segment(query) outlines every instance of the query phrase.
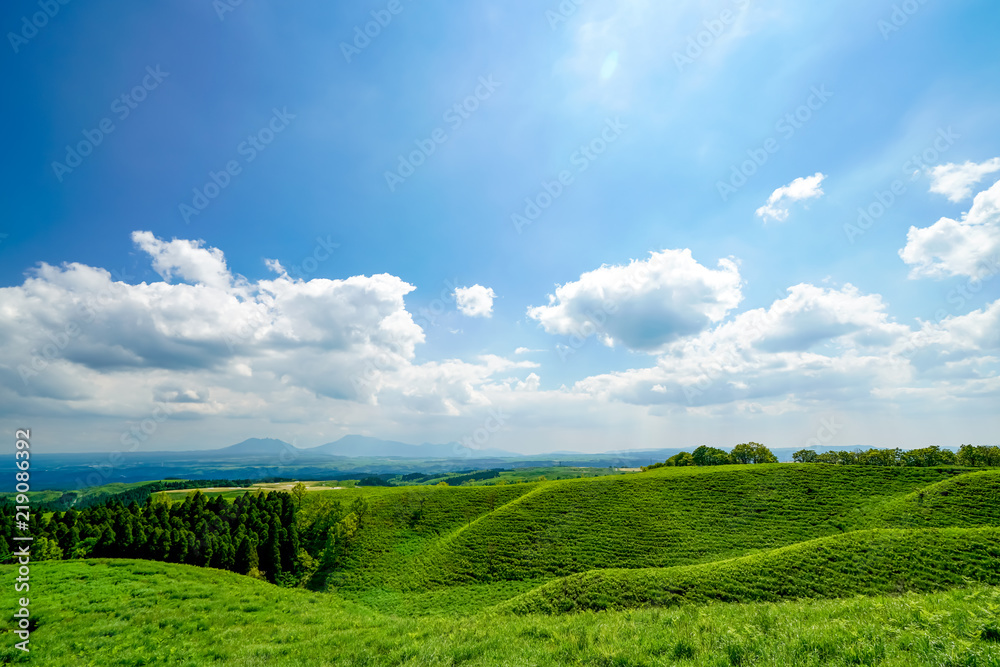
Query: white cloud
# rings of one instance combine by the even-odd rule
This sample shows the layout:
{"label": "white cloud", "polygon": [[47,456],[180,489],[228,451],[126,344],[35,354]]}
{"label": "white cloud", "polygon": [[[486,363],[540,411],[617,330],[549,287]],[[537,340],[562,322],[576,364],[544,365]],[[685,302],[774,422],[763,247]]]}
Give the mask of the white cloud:
{"label": "white cloud", "polygon": [[515,391],[520,391],[537,392],[540,386],[540,376],[533,372],[530,372],[524,381],[519,381],[515,386]]}
{"label": "white cloud", "polygon": [[838,290],[803,284],[789,288],[789,295],[768,307],[747,311],[722,324],[695,337],[679,340],[667,346],[653,367],[594,376],[578,382],[575,389],[592,395],[639,404],[673,404],[683,406],[717,405],[749,400],[783,401],[794,395],[797,401],[862,396],[873,387],[893,382],[905,364],[887,352],[912,330],[889,319],[881,296],[862,294],[850,284]]}
{"label": "white cloud", "polygon": [[938,322],[922,322],[920,329],[898,344],[898,352],[910,359],[914,366],[923,371],[932,370],[938,377],[952,374],[982,374],[983,370],[991,365],[995,367],[1000,359],[996,356],[1000,349],[1000,299],[982,308],[963,315],[947,317]]}
{"label": "white cloud", "polygon": [[470,287],[462,287],[456,288],[454,293],[458,309],[464,315],[471,317],[480,317],[491,318],[493,311],[493,300],[497,297],[492,289],[477,284]]}
{"label": "white cloud", "polygon": [[166,281],[170,282],[175,275],[188,282],[201,284],[221,289],[227,289],[232,284],[232,277],[228,269],[222,252],[215,248],[203,248],[203,241],[180,240],[176,239],[169,242],[160,241],[149,231],[136,231],[132,233],[132,241],[151,257],[154,270]]}
{"label": "white cloud", "polygon": [[380,389],[380,403],[384,400],[422,414],[433,414],[458,416],[467,408],[485,407],[490,405],[489,391],[500,386],[490,380],[497,374],[517,369],[536,368],[537,364],[527,361],[516,362],[494,355],[483,355],[473,363],[453,359],[449,360],[428,362],[421,365],[405,365],[395,373],[387,374]]}
{"label": "white cloud", "polygon": [[939,278],[960,275],[980,278],[985,274],[994,275],[1000,268],[1000,180],[988,189],[977,194],[969,211],[961,216],[960,220],[943,217],[931,226],[924,228],[910,227],[907,236],[907,245],[898,252],[904,262],[912,266],[910,278],[926,277]]}
{"label": "white cloud", "polygon": [[141,231],[133,236],[165,279],[176,275],[194,284],[155,282],[135,285],[114,281],[106,270],[74,263],[56,267],[42,263],[21,285],[0,289],[0,325],[0,403],[9,411],[43,410],[50,415],[147,415],[154,401],[170,402],[183,415],[269,418],[281,422],[329,419],[337,403],[390,406],[390,410],[448,414],[488,402],[482,389],[495,373],[537,365],[488,356],[469,362],[453,360],[415,364],[415,348],[425,340],[403,300],[415,287],[392,275],[355,276],[342,280],[278,278],[251,283],[231,280],[222,251],[188,240],[160,241]]}
{"label": "white cloud", "polygon": [[737,306],[742,299],[740,274],[736,265],[731,259],[720,259],[716,271],[694,261],[690,249],[653,252],[647,260],[633,260],[627,265],[606,265],[581,275],[579,280],[558,286],[548,305],[528,308],[528,316],[538,321],[548,333],[585,338],[594,334],[609,346],[620,343],[633,350],[654,351],[679,337],[696,334],[712,323],[722,320],[726,313]]}
{"label": "white cloud", "polygon": [[279,261],[274,259],[265,259],[265,265],[268,269],[270,271],[278,275],[286,275],[287,271]]}
{"label": "white cloud", "polygon": [[824,193],[821,185],[826,175],[818,172],[811,176],[797,178],[790,183],[776,189],[769,197],[766,204],[756,210],[756,215],[766,222],[770,219],[779,222],[786,220],[789,215],[789,203],[821,197]]}
{"label": "white cloud", "polygon": [[971,196],[973,187],[990,174],[1000,171],[1000,158],[994,158],[981,163],[976,163],[968,161],[963,164],[950,163],[933,167],[929,171],[931,178],[930,191],[947,196],[950,201],[959,202]]}
{"label": "white cloud", "polygon": [[[713,271],[694,262],[689,251],[665,251],[625,266],[604,266],[559,289],[536,319],[555,334],[587,321],[588,303],[615,303],[593,334],[659,354],[648,367],[591,376],[568,388],[542,390],[539,364],[487,354],[473,358],[416,361],[424,335],[405,307],[413,286],[393,275],[356,276],[342,280],[294,280],[283,274],[253,283],[219,278],[226,261],[218,250],[191,243],[201,274],[179,259],[164,262],[170,275],[203,275],[210,284],[122,283],[102,269],[78,264],[40,265],[19,285],[0,289],[0,409],[8,421],[42,413],[57,448],[87,445],[94,451],[119,447],[119,435],[148,418],[159,401],[171,417],[143,448],[147,450],[230,444],[243,437],[267,436],[311,446],[353,432],[411,441],[448,442],[476,430],[492,411],[502,411],[506,426],[489,445],[512,450],[608,450],[610,440],[654,447],[668,417],[672,443],[732,445],[753,433],[772,446],[792,446],[815,435],[817,417],[835,409],[849,416],[848,443],[951,441],[956,418],[969,438],[979,437],[1000,392],[1000,300],[972,313],[910,327],[893,321],[882,298],[851,287],[797,285],[767,307],[730,315],[741,298],[738,268],[728,259]],[[155,257],[164,255],[161,246],[149,244]]]}

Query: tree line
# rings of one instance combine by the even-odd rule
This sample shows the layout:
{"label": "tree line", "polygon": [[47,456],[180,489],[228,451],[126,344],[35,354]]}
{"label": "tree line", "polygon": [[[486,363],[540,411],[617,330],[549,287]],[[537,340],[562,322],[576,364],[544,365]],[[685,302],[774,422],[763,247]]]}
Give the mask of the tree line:
{"label": "tree line", "polygon": [[260,483],[280,483],[296,481],[290,478],[274,477],[248,479],[229,479],[165,480],[151,482],[118,492],[101,492],[83,496],[79,491],[67,491],[58,500],[39,503],[35,503],[35,509],[43,511],[64,511],[72,507],[79,510],[92,506],[103,505],[114,500],[128,506],[133,501],[143,503],[149,496],[162,491],[192,489],[210,487],[247,487]]}
{"label": "tree line", "polygon": [[[307,585],[318,571],[322,576],[343,566],[371,515],[369,501],[362,496],[347,504],[323,495],[302,509],[307,487],[299,482],[290,492],[247,492],[230,502],[221,496],[210,498],[197,490],[180,502],[171,502],[166,493],[146,494],[141,502],[133,497],[134,490],[106,499],[100,504],[48,513],[35,510],[30,513],[27,531],[15,530],[16,506],[8,500],[0,500],[0,562],[10,562],[12,538],[17,534],[31,534],[34,538],[31,547],[32,560],[78,559],[95,557],[148,559],[228,570],[287,586]],[[126,505],[122,497],[133,498]]]}
{"label": "tree line", "polygon": [[750,442],[736,445],[730,452],[717,448],[701,445],[692,452],[681,452],[669,458],[665,461],[642,467],[643,471],[651,470],[663,467],[682,466],[704,466],[740,464],[777,463],[778,459],[769,449],[760,443]]}
{"label": "tree line", "polygon": [[[933,446],[908,450],[871,448],[866,451],[828,451],[821,454],[808,448],[793,452],[793,461],[797,463],[823,463],[841,465],[897,466],[927,467],[944,466],[981,467],[1000,467],[1000,446],[985,446],[962,445],[957,453],[951,450]],[[766,446],[753,442],[736,445],[730,452],[715,447],[701,446],[691,452],[680,452],[665,461],[642,467],[643,471],[675,466],[704,466],[738,464],[777,463],[777,458]]]}
{"label": "tree line", "polygon": [[933,446],[908,450],[896,449],[870,449],[866,451],[829,451],[820,454],[811,449],[803,449],[793,453],[793,461],[799,463],[822,463],[842,465],[860,465],[894,467],[910,466],[915,467],[955,466],[970,467],[1000,467],[1000,446],[986,446],[962,445],[957,453],[951,450]]}
{"label": "tree line", "polygon": [[[32,548],[32,560],[69,559],[97,557],[138,558],[225,569],[266,579],[274,583],[288,583],[298,578],[313,559],[300,547],[293,496],[286,493],[252,494],[248,492],[229,503],[220,496],[210,499],[197,490],[181,503],[170,503],[163,494],[147,496],[143,504],[135,501],[125,505],[116,499],[78,510],[74,508],[54,513],[47,519],[37,510],[30,514],[28,532],[34,537]],[[3,539],[0,548],[0,561],[10,559],[9,544],[14,532],[14,505],[6,501],[0,505]]]}

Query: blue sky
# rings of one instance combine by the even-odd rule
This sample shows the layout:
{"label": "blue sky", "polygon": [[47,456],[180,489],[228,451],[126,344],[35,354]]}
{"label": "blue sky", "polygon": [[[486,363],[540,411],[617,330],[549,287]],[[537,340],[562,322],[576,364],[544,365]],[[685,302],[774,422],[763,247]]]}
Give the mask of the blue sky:
{"label": "blue sky", "polygon": [[[219,447],[249,436],[279,437],[308,447],[353,432],[414,442],[460,440],[517,451],[737,444],[752,439],[783,447],[809,442],[830,418],[842,425],[820,444],[907,446],[990,441],[997,425],[998,250],[1000,66],[995,39],[1000,9],[992,2],[841,2],[832,7],[780,1],[495,3],[373,2],[351,5],[202,2],[147,7],[103,3],[51,5],[18,1],[3,8],[7,109],[0,274],[4,424],[30,422],[60,450],[114,450],[122,433],[163,412],[147,449]],[[109,294],[89,316],[80,306],[103,290]],[[878,214],[859,227],[859,209]]]}

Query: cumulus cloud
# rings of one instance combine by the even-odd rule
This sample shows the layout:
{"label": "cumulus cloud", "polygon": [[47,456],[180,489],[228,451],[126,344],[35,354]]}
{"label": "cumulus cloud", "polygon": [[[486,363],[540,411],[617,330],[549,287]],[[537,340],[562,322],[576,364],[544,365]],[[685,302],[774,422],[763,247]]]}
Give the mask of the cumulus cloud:
{"label": "cumulus cloud", "polygon": [[719,321],[742,300],[741,280],[737,266],[731,259],[719,259],[717,269],[710,269],[695,261],[689,249],[653,252],[647,260],[634,260],[626,265],[606,265],[581,275],[579,280],[558,286],[548,305],[528,308],[528,316],[538,321],[547,333],[585,338],[593,334],[609,346],[620,343],[632,350],[655,351],[677,338],[694,334]]}
{"label": "cumulus cloud", "polygon": [[826,175],[818,172],[811,176],[797,178],[790,183],[776,189],[769,197],[766,204],[756,210],[756,215],[766,222],[770,220],[781,222],[786,220],[789,215],[789,207],[791,202],[801,201],[821,197],[824,193],[821,185]]}
{"label": "cumulus cloud", "polygon": [[[114,280],[108,271],[72,262],[59,267],[41,263],[20,285],[0,290],[0,326],[0,402],[9,410],[24,410],[45,400],[47,414],[142,415],[156,401],[173,404],[185,414],[243,417],[267,415],[280,421],[301,419],[310,405],[322,415],[322,406],[337,400],[370,405],[392,402],[399,409],[451,414],[466,405],[483,403],[482,388],[495,373],[536,365],[491,357],[474,360],[415,363],[415,348],[424,341],[424,334],[406,309],[404,299],[415,287],[392,275],[355,276],[340,280],[289,278],[286,274],[253,283],[231,278],[221,251],[190,240],[161,241],[145,231],[133,235],[138,247],[146,252],[164,281],[134,285]],[[173,284],[166,281],[175,276],[189,282]]]}
{"label": "cumulus cloud", "polygon": [[578,382],[575,389],[588,394],[640,404],[713,405],[751,400],[787,400],[790,395],[807,401],[849,395],[891,382],[903,372],[899,366],[906,364],[888,352],[912,331],[890,319],[880,296],[863,294],[850,284],[836,290],[802,283],[788,289],[789,295],[768,307],[750,310],[696,336],[671,343],[658,357],[656,366],[594,376]]}
{"label": "cumulus cloud", "polygon": [[492,289],[477,284],[470,287],[460,287],[455,289],[454,293],[458,310],[464,315],[471,317],[480,317],[491,318],[493,311],[493,301],[496,295]]}
{"label": "cumulus cloud", "polygon": [[539,390],[541,377],[532,371],[523,381],[518,381],[514,387],[516,391],[523,391],[534,392]]}
{"label": "cumulus cloud", "polygon": [[492,404],[488,394],[491,389],[496,389],[501,386],[491,380],[498,374],[518,369],[526,369],[538,367],[536,363],[525,361],[515,362],[496,355],[482,355],[473,362],[450,360],[427,362],[420,365],[408,365],[387,376],[380,391],[380,400],[385,399],[423,414],[436,414],[458,416],[464,407],[484,408]]}
{"label": "cumulus cloud", "polygon": [[981,278],[985,274],[993,275],[1000,270],[1000,180],[988,189],[977,194],[969,211],[961,216],[960,220],[944,217],[925,229],[911,226],[907,235],[907,245],[898,252],[903,261],[913,267],[910,273],[911,278],[925,277],[940,278],[959,275]]}
{"label": "cumulus cloud", "polygon": [[1000,352],[1000,299],[979,309],[963,315],[950,316],[936,322],[922,322],[920,328],[897,345],[899,353],[912,361],[915,367],[923,372],[933,368],[937,377],[955,373],[985,375],[985,369],[992,366],[994,377],[999,360],[995,353]]}
{"label": "cumulus cloud", "polygon": [[981,163],[976,163],[968,161],[963,164],[950,163],[933,167],[929,171],[931,178],[930,191],[936,193],[944,195],[952,202],[959,202],[971,196],[973,187],[990,174],[1000,171],[1000,158],[994,158]]}
{"label": "cumulus cloud", "polygon": [[[604,266],[557,290],[548,306],[533,310],[544,330],[594,336],[658,355],[648,367],[595,375],[556,389],[542,389],[540,365],[520,356],[533,350],[519,348],[510,359],[488,353],[469,359],[416,360],[424,335],[405,307],[414,286],[387,274],[332,280],[291,279],[275,265],[277,276],[255,282],[230,278],[221,251],[196,243],[142,239],[167,274],[188,282],[127,284],[103,269],[80,264],[38,265],[20,285],[0,289],[0,412],[12,421],[26,414],[45,414],[51,424],[63,419],[66,443],[82,442],[75,434],[84,431],[91,447],[117,446],[117,436],[158,410],[171,418],[148,447],[184,448],[190,441],[229,445],[236,436],[271,435],[292,442],[296,432],[310,443],[354,433],[445,442],[480,428],[489,411],[501,411],[509,426],[494,444],[502,448],[550,448],[562,438],[606,450],[608,433],[640,440],[662,428],[662,415],[685,414],[676,431],[700,439],[707,428],[744,428],[763,415],[795,421],[824,409],[872,411],[879,425],[900,405],[909,410],[904,426],[923,437],[911,418],[925,416],[939,406],[962,402],[969,415],[986,414],[1000,394],[1000,300],[972,313],[909,326],[894,322],[882,297],[852,288],[798,284],[768,306],[732,315],[741,298],[739,272],[730,259],[711,270],[695,262],[687,250],[664,251],[623,266]],[[919,424],[934,427],[933,414]]]}
{"label": "cumulus cloud", "polygon": [[154,270],[166,281],[171,281],[176,276],[186,281],[226,290],[232,282],[232,277],[227,267],[223,254],[219,249],[202,247],[205,242],[175,239],[168,242],[160,241],[149,231],[136,231],[132,233],[132,241],[150,256]]}

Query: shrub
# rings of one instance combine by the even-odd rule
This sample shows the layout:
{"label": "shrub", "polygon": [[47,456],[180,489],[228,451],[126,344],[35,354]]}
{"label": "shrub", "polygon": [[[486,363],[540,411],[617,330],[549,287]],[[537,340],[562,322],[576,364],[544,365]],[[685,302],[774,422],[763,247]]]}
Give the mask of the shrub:
{"label": "shrub", "polygon": [[733,462],[729,454],[723,450],[716,448],[703,445],[695,449],[692,455],[695,465],[701,466],[722,465],[729,464]]}

